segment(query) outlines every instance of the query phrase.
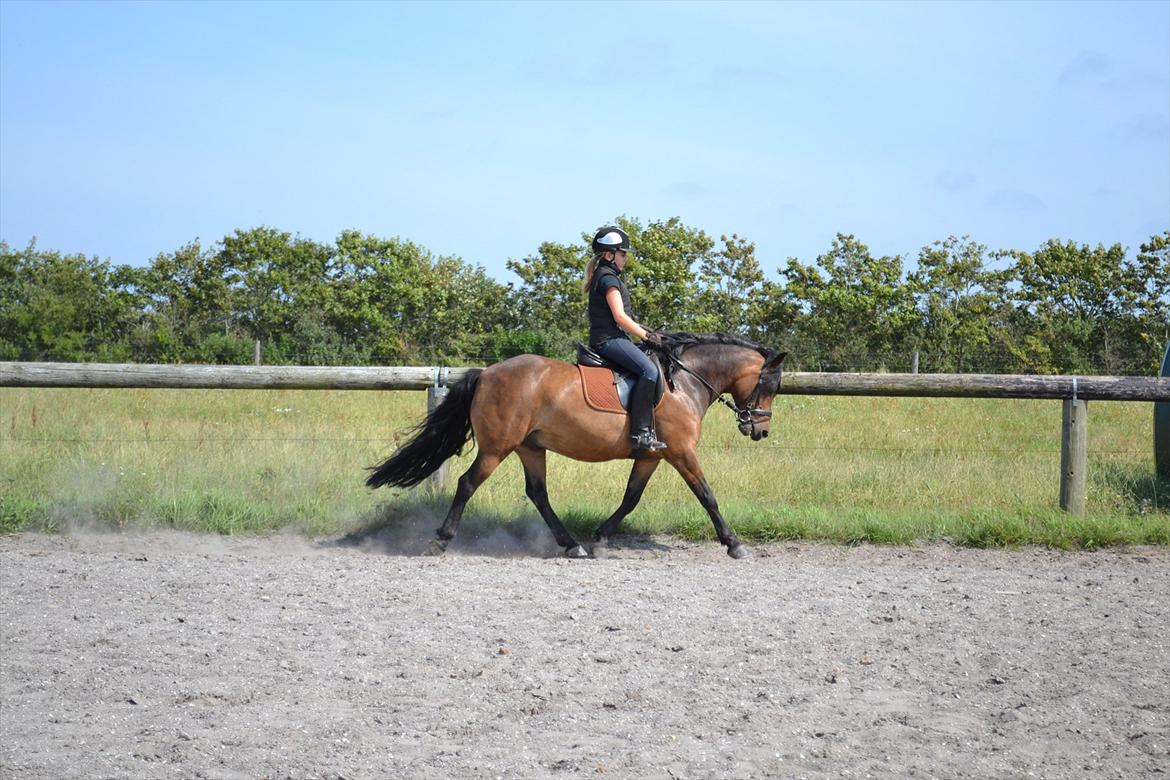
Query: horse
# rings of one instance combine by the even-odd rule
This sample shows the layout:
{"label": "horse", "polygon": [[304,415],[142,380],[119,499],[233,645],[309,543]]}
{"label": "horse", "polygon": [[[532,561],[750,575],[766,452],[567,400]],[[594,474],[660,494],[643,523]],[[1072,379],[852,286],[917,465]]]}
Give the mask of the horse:
{"label": "horse", "polygon": [[[735,335],[667,333],[658,355],[669,388],[655,412],[657,435],[668,447],[654,451],[631,451],[629,417],[593,410],[586,403],[577,366],[566,362],[532,354],[519,355],[482,369],[471,370],[451,388],[445,399],[414,428],[410,440],[381,464],[369,468],[368,487],[418,485],[474,437],[479,449],[472,464],[461,476],[448,514],[431,543],[431,554],[442,554],[457,532],[465,507],[477,489],[513,451],[521,459],[525,475],[526,492],[568,558],[587,558],[614,533],[639,502],[649,480],[663,459],[677,470],[711,518],[718,538],[733,559],[749,557],[752,551],[732,532],[704,475],[696,451],[705,414],[717,399],[734,411],[739,432],[757,442],[769,435],[774,397],[780,386],[785,355]],[[635,458],[620,507],[594,531],[590,551],[573,538],[549,503],[546,479],[546,454],[548,450],[586,463]]]}

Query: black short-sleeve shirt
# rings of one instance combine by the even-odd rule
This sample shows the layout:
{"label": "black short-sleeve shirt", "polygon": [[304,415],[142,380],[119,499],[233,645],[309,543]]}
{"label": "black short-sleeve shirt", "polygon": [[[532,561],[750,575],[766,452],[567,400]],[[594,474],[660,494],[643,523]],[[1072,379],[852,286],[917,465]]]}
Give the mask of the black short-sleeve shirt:
{"label": "black short-sleeve shirt", "polygon": [[614,338],[629,338],[627,334],[617,325],[605,297],[611,287],[619,290],[626,313],[630,314],[630,295],[615,266],[611,263],[603,261],[598,263],[589,292],[588,309],[590,328],[589,341],[592,346]]}

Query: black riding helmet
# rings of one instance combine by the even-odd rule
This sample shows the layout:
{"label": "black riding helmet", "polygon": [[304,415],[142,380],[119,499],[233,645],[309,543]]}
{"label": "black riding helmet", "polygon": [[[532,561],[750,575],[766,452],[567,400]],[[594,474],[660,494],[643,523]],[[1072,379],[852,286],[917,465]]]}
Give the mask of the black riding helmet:
{"label": "black riding helmet", "polygon": [[592,241],[592,249],[595,255],[608,251],[630,251],[630,239],[626,232],[615,226],[606,226],[598,230]]}

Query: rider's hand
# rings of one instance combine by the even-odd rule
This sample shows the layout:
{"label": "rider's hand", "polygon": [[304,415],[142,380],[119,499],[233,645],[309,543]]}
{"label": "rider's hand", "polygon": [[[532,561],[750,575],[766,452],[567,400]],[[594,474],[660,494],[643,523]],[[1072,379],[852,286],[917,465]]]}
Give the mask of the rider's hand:
{"label": "rider's hand", "polygon": [[643,338],[644,342],[656,348],[662,348],[664,343],[663,334],[657,331],[651,329],[645,328],[645,334]]}

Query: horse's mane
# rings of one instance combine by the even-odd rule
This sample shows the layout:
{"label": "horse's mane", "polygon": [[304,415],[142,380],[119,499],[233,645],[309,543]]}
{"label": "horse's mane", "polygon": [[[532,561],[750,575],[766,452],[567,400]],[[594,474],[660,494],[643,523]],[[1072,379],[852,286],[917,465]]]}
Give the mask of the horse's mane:
{"label": "horse's mane", "polygon": [[713,344],[735,346],[755,350],[765,357],[769,357],[773,354],[773,350],[738,335],[722,333],[696,334],[687,332],[672,332],[664,334],[664,351],[677,358],[684,352],[692,347],[707,344]]}

